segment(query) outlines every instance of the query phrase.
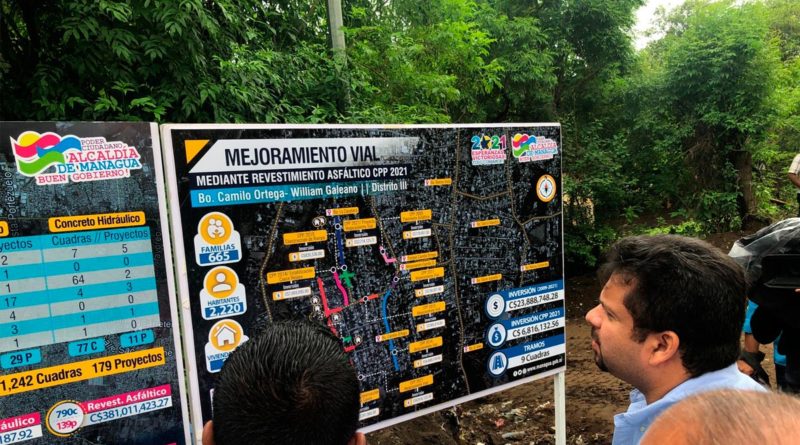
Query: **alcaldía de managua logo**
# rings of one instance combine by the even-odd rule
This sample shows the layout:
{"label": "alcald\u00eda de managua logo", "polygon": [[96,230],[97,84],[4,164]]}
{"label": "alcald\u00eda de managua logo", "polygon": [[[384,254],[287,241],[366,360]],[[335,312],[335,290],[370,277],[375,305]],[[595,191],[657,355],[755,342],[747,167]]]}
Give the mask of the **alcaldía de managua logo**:
{"label": "alcald\u00eda de managua logo", "polygon": [[22,175],[35,178],[36,184],[42,185],[117,179],[130,177],[130,170],[141,169],[140,156],[136,149],[121,141],[108,141],[103,137],[79,138],[73,135],[62,136],[51,132],[40,134],[34,131],[25,131],[16,138],[10,138],[16,160],[18,172]]}

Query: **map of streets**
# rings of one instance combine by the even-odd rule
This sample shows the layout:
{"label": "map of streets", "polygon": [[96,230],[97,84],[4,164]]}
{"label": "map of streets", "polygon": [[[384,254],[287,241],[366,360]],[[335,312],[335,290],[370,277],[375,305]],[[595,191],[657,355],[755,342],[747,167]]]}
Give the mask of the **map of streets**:
{"label": "map of streets", "polygon": [[343,126],[294,127],[213,125],[167,126],[163,131],[174,165],[173,206],[179,207],[178,235],[183,237],[184,252],[176,252],[188,279],[181,292],[188,303],[192,344],[186,347],[194,356],[192,397],[204,421],[209,419],[214,376],[229,353],[269,321],[302,317],[322,324],[338,337],[356,369],[361,386],[361,430],[369,431],[565,369],[560,126],[556,124],[516,124],[512,125],[375,127]]}

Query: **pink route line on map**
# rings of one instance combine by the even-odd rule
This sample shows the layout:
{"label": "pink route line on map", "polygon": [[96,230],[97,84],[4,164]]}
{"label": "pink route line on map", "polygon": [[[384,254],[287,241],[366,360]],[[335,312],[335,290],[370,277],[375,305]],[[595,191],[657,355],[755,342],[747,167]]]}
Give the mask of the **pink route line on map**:
{"label": "pink route line on map", "polygon": [[382,256],[386,264],[391,264],[396,262],[396,258],[390,258],[388,257],[386,249],[382,246],[379,247]]}

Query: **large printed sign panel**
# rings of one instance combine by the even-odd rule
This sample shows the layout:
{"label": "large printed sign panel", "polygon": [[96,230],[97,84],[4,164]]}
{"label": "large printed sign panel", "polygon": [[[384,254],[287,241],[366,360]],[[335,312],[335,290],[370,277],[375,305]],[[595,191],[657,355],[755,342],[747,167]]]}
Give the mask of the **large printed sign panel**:
{"label": "large printed sign panel", "polygon": [[228,355],[269,321],[297,317],[317,320],[338,336],[356,368],[362,389],[360,418],[365,432],[565,369],[561,194],[560,127],[556,124],[421,127],[176,125],[161,127],[171,192],[177,261],[182,295],[195,426],[210,419],[214,380]]}
{"label": "large printed sign panel", "polygon": [[189,441],[180,344],[174,324],[178,310],[171,304],[173,282],[158,137],[156,124],[141,123],[0,122],[0,333],[0,444],[183,444]]}

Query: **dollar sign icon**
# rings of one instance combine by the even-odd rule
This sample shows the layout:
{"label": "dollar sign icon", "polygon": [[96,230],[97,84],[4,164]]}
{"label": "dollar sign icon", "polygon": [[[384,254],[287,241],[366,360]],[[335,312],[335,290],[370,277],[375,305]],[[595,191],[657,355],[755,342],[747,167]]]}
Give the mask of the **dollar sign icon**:
{"label": "dollar sign icon", "polygon": [[500,316],[504,312],[505,302],[503,296],[497,293],[490,295],[486,301],[485,311],[490,318],[494,319]]}
{"label": "dollar sign icon", "polygon": [[492,341],[495,343],[499,343],[502,341],[502,337],[500,333],[498,328],[495,328],[493,333],[492,336]]}
{"label": "dollar sign icon", "polygon": [[490,327],[487,332],[487,340],[489,344],[493,347],[499,347],[505,342],[506,338],[506,330],[504,326],[500,323],[496,323]]}

